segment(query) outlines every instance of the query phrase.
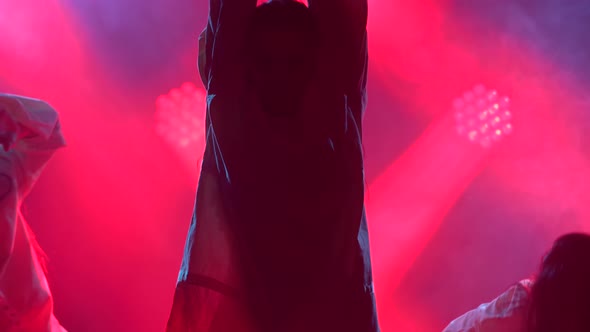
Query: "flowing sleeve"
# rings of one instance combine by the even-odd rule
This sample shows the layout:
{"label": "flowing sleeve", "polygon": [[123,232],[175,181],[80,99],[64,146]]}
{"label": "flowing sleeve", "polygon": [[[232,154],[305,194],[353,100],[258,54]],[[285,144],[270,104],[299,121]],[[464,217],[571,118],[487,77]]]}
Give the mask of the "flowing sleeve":
{"label": "flowing sleeve", "polygon": [[247,41],[246,33],[248,24],[256,8],[256,0],[210,0],[209,18],[205,36],[205,53],[204,78],[207,83],[207,101],[206,126],[207,143],[215,152],[215,161],[222,173],[227,171],[225,167],[225,156],[230,155],[238,137],[236,133],[238,127],[243,126],[241,116],[241,104],[239,100],[242,96],[241,90],[244,85],[244,54]]}
{"label": "flowing sleeve", "polygon": [[18,187],[20,196],[26,195],[37,180],[45,166],[57,149],[64,147],[66,144],[62,132],[58,114],[56,110],[47,103],[41,100],[26,97],[7,94],[0,94],[0,107],[4,108],[20,127],[24,128],[29,134],[17,142],[15,146],[9,153],[11,158],[15,164]]}
{"label": "flowing sleeve", "polygon": [[[182,264],[167,328],[167,332],[196,331],[207,331],[220,324],[233,324],[229,312],[239,312],[235,303],[235,289],[239,286],[238,273],[233,270],[236,265],[234,258],[235,249],[232,245],[225,210],[222,205],[221,179],[226,175],[224,156],[232,146],[231,140],[236,136],[233,130],[237,121],[238,107],[233,107],[239,94],[243,64],[246,28],[256,7],[256,0],[209,0],[209,17],[207,26],[200,36],[199,64],[201,77],[207,89],[207,104],[206,127],[207,143],[197,193],[195,208],[188,235]],[[215,317],[222,317],[221,321]]]}
{"label": "flowing sleeve", "polygon": [[19,200],[23,198],[38,178],[44,166],[56,150],[66,144],[61,134],[57,112],[46,103],[40,100],[8,94],[0,94],[0,108],[7,112],[20,127],[25,129],[29,134],[24,138],[20,139],[10,151],[0,153],[0,209],[1,217],[0,234],[2,238],[0,246],[0,274],[2,273],[6,260],[10,257],[13,246],[18,206]]}
{"label": "flowing sleeve", "polygon": [[226,212],[222,205],[222,199],[220,189],[215,175],[206,171],[201,173],[197,195],[197,202],[188,234],[183,261],[181,267],[174,297],[172,310],[168,321],[167,332],[201,331],[248,331],[251,324],[247,311],[240,300],[240,293],[241,283],[236,252],[235,241],[229,228]]}
{"label": "flowing sleeve", "polygon": [[529,288],[526,286],[528,281],[522,281],[511,287],[501,295],[492,301],[481,305],[477,308],[466,313],[453,321],[447,326],[443,332],[520,332],[524,330],[529,298]]}

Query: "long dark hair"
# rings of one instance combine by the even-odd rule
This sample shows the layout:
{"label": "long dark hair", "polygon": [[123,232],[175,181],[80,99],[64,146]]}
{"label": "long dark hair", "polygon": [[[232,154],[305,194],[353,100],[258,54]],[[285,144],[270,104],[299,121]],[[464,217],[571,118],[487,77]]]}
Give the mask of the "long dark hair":
{"label": "long dark hair", "polygon": [[527,324],[527,332],[585,332],[590,331],[590,235],[579,233],[571,233],[562,236],[555,241],[553,247],[543,259],[538,276],[531,291],[531,300]]}

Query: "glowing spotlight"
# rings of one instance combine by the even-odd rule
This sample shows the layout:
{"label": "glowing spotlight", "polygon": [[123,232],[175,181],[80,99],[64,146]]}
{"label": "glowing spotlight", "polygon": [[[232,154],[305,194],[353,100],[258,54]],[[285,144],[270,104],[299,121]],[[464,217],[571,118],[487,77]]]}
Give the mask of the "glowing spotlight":
{"label": "glowing spotlight", "polygon": [[168,94],[159,96],[156,102],[155,125],[156,133],[177,152],[180,158],[186,162],[190,172],[198,176],[198,162],[203,153],[205,145],[205,125],[206,93],[203,89],[195,87],[195,84],[189,82],[183,84],[180,88],[172,89]]}
{"label": "glowing spotlight", "polygon": [[484,86],[480,84],[467,91],[453,102],[453,106],[455,113],[455,118],[458,134],[466,137],[472,142],[486,148],[491,147],[493,142],[497,142],[512,132],[512,114],[510,110],[510,99],[507,97],[498,97],[498,93],[494,90],[489,90]]}

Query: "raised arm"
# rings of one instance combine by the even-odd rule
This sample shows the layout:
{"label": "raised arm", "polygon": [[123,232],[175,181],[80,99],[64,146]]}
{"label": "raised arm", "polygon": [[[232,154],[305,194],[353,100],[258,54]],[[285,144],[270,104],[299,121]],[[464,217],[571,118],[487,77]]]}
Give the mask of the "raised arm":
{"label": "raised arm", "polygon": [[330,85],[340,85],[340,89],[348,96],[348,100],[357,120],[360,121],[361,117],[360,111],[364,110],[365,102],[365,91],[367,80],[368,59],[367,36],[368,0],[308,0],[310,9],[314,14],[318,23],[322,42],[321,46],[322,66],[331,80]]}
{"label": "raised arm", "polygon": [[[235,77],[236,70],[240,69],[243,56],[243,50],[246,40],[245,31],[249,20],[256,7],[256,0],[210,0],[209,18],[206,30],[206,65],[205,69],[207,81],[215,85],[226,85],[231,83]],[[213,78],[216,82],[211,82]]]}
{"label": "raised arm", "polygon": [[523,283],[530,283],[530,280],[526,280],[511,287],[498,297],[489,303],[481,304],[479,307],[468,312],[451,322],[442,332],[495,332],[499,331],[506,332],[517,332],[522,331],[526,323],[527,311],[530,296],[529,292]]}

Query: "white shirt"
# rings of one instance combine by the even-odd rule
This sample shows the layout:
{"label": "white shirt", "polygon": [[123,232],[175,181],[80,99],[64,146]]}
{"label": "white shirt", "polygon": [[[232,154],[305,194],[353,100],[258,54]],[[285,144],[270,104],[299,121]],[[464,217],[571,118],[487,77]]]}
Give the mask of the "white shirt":
{"label": "white shirt", "polygon": [[492,301],[481,305],[477,308],[466,313],[453,321],[445,328],[443,332],[521,332],[525,331],[525,326],[532,284],[531,280],[526,279],[514,285],[501,295]]}
{"label": "white shirt", "polygon": [[65,145],[61,131],[57,112],[48,104],[40,100],[0,93],[0,108],[6,111],[19,125],[32,133],[26,138],[20,139],[10,151],[6,152],[0,148],[0,180],[4,182],[0,190],[0,331],[5,332],[66,332],[54,316],[52,295],[46,277],[35,248],[33,236],[20,212],[21,203],[40,175],[44,167],[55,151]]}

